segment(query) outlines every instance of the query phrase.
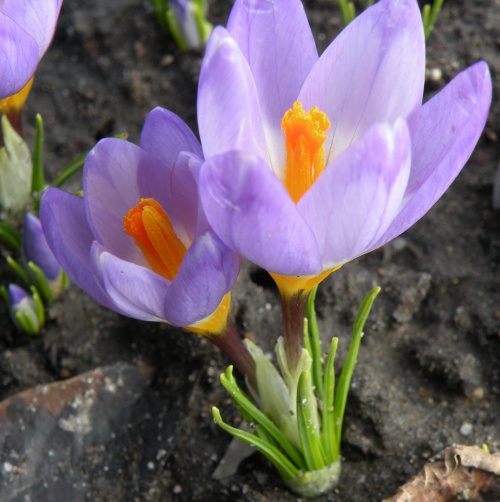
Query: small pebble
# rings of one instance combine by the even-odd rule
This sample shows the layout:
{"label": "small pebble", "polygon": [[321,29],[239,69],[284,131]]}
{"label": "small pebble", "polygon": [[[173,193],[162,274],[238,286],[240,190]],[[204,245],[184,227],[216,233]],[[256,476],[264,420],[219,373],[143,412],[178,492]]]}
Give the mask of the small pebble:
{"label": "small pebble", "polygon": [[174,486],[173,491],[174,494],[180,494],[182,491],[182,486],[177,484],[177,485]]}
{"label": "small pebble", "polygon": [[472,424],[465,422],[464,422],[460,428],[460,433],[464,436],[469,436],[472,432],[473,428]]}
{"label": "small pebble", "polygon": [[442,77],[442,70],[438,68],[433,68],[426,71],[426,77],[430,80],[436,82],[440,81]]}

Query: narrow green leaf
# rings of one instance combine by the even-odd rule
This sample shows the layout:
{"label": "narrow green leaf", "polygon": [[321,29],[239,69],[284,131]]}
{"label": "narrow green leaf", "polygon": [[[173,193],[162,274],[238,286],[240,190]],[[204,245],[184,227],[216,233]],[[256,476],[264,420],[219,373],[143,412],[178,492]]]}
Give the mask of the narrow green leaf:
{"label": "narrow green leaf", "polygon": [[9,307],[8,295],[7,288],[6,289],[5,285],[1,285],[0,288],[0,295],[3,299],[8,307]]}
{"label": "narrow green leaf", "polygon": [[340,375],[336,391],[334,403],[335,431],[335,436],[339,445],[341,436],[342,426],[346,403],[351,380],[354,369],[356,363],[363,331],[362,331],[374,300],[380,291],[380,287],[375,287],[364,299],[358,311],[353,330],[351,342],[347,357]]}
{"label": "narrow green leaf", "polygon": [[28,264],[28,267],[32,273],[35,278],[35,283],[43,299],[48,302],[53,300],[53,294],[51,290],[46,277],[42,270],[34,263],[30,261]]}
{"label": "narrow green leaf", "polygon": [[322,366],[322,356],[321,345],[315,309],[315,299],[317,290],[317,286],[310,292],[306,306],[306,316],[308,323],[308,329],[311,342],[310,341],[311,348],[310,352],[312,360],[312,373],[313,383],[319,396],[323,397],[323,382],[322,375],[323,371]]}
{"label": "narrow green leaf", "polygon": [[32,297],[35,303],[36,310],[36,314],[39,322],[39,326],[42,327],[45,323],[45,311],[43,303],[39,294],[38,291],[35,286],[31,286]]}
{"label": "narrow green leaf", "polygon": [[311,374],[307,371],[303,371],[299,379],[297,398],[297,420],[302,449],[308,469],[311,471],[323,469],[326,465],[323,456],[319,426],[317,418],[317,402],[312,387]]}
{"label": "narrow green leaf", "polygon": [[353,21],[356,16],[356,13],[354,4],[351,2],[349,2],[348,5],[348,24]]}
{"label": "narrow green leaf", "polygon": [[198,5],[195,0],[195,4],[193,7],[193,12],[194,16],[201,42],[205,45],[211,33],[212,29],[212,24],[207,21],[205,15],[205,11],[203,3],[199,4]]}
{"label": "narrow green leaf", "polygon": [[433,29],[438,16],[441,10],[444,0],[434,0],[432,7],[428,4],[424,6],[422,13],[423,24],[424,28],[425,39],[428,38]]}
{"label": "narrow green leaf", "polygon": [[20,328],[28,334],[33,335],[38,334],[39,328],[34,322],[32,318],[27,314],[19,311],[14,315],[17,321]]}
{"label": "narrow green leaf", "polygon": [[253,446],[269,459],[277,469],[282,477],[286,480],[293,479],[298,476],[300,471],[276,448],[255,435],[232,427],[223,422],[219,411],[216,407],[212,407],[212,414],[216,424],[230,434],[244,442]]}
{"label": "narrow green leaf", "polygon": [[181,51],[186,51],[188,48],[187,44],[184,39],[178,25],[173,11],[169,8],[165,15],[166,22],[173,38],[177,45]]}
{"label": "narrow green leaf", "polygon": [[27,286],[31,286],[31,281],[28,275],[24,270],[12,257],[8,256],[7,255],[6,260],[8,264]]}
{"label": "narrow green leaf", "polygon": [[42,158],[42,154],[44,138],[43,120],[40,114],[36,114],[36,132],[34,148],[32,158],[33,167],[32,174],[31,190],[36,200],[38,201],[45,186],[45,180],[43,163]]}
{"label": "narrow green leaf", "polygon": [[221,374],[220,379],[222,384],[226,389],[235,403],[244,410],[245,415],[250,418],[249,422],[255,422],[264,428],[274,439],[286,453],[299,469],[304,470],[305,464],[300,453],[290,442],[272,421],[254,405],[246,395],[241,391],[234,378],[232,372],[234,367],[230,366],[226,369],[226,374]]}
{"label": "narrow green leaf", "polygon": [[83,154],[65,166],[55,181],[52,186],[60,188],[63,184],[67,182],[72,176],[82,169],[86,158],[86,154]]}
{"label": "narrow green leaf", "polygon": [[335,433],[334,396],[335,398],[335,377],[334,364],[338,342],[338,338],[333,338],[331,344],[325,366],[323,403],[322,416],[322,434],[323,444],[326,456],[326,463],[330,464],[338,460],[340,443],[337,439]]}
{"label": "narrow green leaf", "polygon": [[22,239],[20,233],[5,223],[0,221],[0,242],[11,248],[13,250],[17,252],[21,252],[21,245]]}

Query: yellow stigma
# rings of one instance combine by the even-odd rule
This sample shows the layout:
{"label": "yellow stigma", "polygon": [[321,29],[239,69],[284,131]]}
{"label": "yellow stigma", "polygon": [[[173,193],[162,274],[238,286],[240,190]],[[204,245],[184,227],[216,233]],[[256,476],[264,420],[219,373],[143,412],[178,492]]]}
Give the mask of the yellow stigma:
{"label": "yellow stigma", "polygon": [[23,107],[29,93],[31,89],[34,77],[32,77],[24,87],[17,93],[4,99],[0,99],[0,115],[4,114],[8,115],[13,112],[19,112]]}
{"label": "yellow stigma", "polygon": [[177,236],[167,215],[159,203],[152,199],[140,199],[139,204],[130,210],[124,218],[124,228],[126,233],[134,238],[137,245],[150,265],[153,271],[172,281],[176,275],[187,249]]}
{"label": "yellow stigma", "polygon": [[330,125],[328,117],[315,106],[309,112],[305,113],[300,102],[295,102],[292,109],[287,110],[282,120],[282,128],[285,132],[286,154],[286,167],[284,184],[293,201],[297,203],[304,194],[312,185],[324,169],[325,163],[323,143],[327,137],[325,133]]}

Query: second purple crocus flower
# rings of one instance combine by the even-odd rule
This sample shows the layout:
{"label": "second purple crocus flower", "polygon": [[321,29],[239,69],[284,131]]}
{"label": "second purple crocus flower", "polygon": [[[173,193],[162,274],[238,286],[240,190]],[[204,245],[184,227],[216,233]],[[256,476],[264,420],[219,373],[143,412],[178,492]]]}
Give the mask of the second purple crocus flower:
{"label": "second purple crocus flower", "polygon": [[207,222],[198,200],[198,177],[203,158],[201,147],[191,131],[177,115],[157,107],[148,115],[141,136],[140,147],[120,139],[109,138],[101,141],[89,154],[85,163],[83,179],[84,199],[55,188],[49,188],[42,198],[40,214],[47,241],[57,259],[72,281],[103,305],[121,314],[141,320],[167,322],[207,336],[232,359],[241,372],[252,378],[253,362],[228,319],[231,289],[239,272],[241,259],[222,243]]}

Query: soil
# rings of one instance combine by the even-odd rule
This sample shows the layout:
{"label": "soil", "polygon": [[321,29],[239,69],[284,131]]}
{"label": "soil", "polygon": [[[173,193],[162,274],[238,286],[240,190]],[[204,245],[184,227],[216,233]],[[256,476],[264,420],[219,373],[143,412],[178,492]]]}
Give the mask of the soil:
{"label": "soil", "polygon": [[[324,347],[332,336],[339,336],[339,363],[346,355],[355,312],[364,295],[375,285],[383,287],[367,323],[347,408],[342,446],[343,470],[339,487],[318,501],[371,502],[391,496],[434,455],[451,444],[488,445],[491,452],[500,450],[500,213],[492,208],[491,195],[499,156],[500,112],[500,2],[496,0],[448,0],[428,41],[426,100],[464,68],[483,58],[490,65],[495,91],[488,123],[476,149],[462,173],[434,208],[398,240],[345,266],[322,283],[318,291],[317,308]],[[0,416],[0,501],[88,500],[93,501],[296,501],[274,470],[261,456],[253,455],[242,462],[235,474],[221,481],[211,477],[232,439],[211,420],[211,405],[217,406],[228,423],[238,423],[238,414],[217,379],[228,363],[207,340],[167,325],[143,323],[109,312],[72,285],[64,296],[48,306],[48,321],[40,336],[30,337],[15,330],[3,306],[0,315],[0,396],[2,400]],[[196,91],[202,53],[182,53],[158,29],[150,6],[139,0],[65,0],[54,42],[40,65],[24,116],[26,138],[33,143],[35,113],[42,113],[45,125],[45,161],[49,183],[66,164],[89,149],[102,137],[127,132],[130,141],[137,142],[145,115],[157,105],[176,112],[196,131]],[[279,297],[267,273],[246,262],[233,293],[233,317],[241,333],[253,338],[269,352],[281,332]],[[336,0],[309,0],[304,3],[321,53],[342,28]],[[232,1],[213,0],[208,18],[215,24],[226,24]],[[0,263],[0,284],[16,280],[5,263]],[[76,191],[81,185],[78,175],[66,188]]]}

